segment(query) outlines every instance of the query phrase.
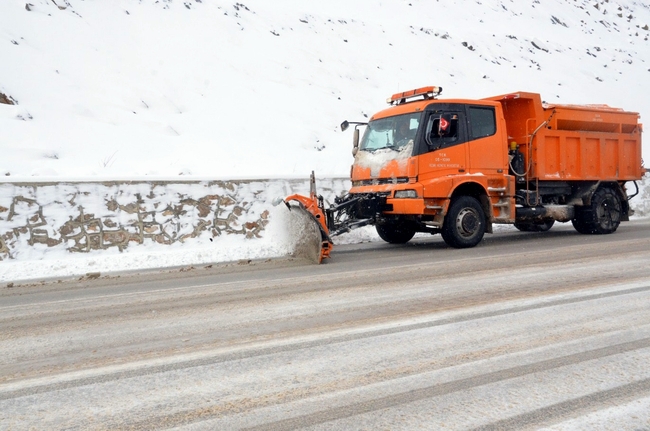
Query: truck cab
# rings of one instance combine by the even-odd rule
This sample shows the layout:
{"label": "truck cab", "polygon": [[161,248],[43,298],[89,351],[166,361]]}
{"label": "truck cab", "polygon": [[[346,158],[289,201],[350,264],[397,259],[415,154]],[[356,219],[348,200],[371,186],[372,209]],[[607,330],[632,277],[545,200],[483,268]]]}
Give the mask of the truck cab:
{"label": "truck cab", "polygon": [[[383,215],[377,218],[378,233],[390,242],[402,242],[407,236],[419,231],[434,233],[443,232],[444,220],[455,192],[472,198],[479,207],[465,210],[458,217],[457,223],[463,234],[448,238],[457,246],[468,246],[481,240],[483,230],[491,232],[493,222],[514,222],[514,177],[508,173],[509,159],[504,119],[501,104],[491,100],[439,100],[434,97],[442,90],[438,87],[426,87],[394,95],[389,100],[390,108],[377,113],[370,120],[360,141],[354,143],[355,160],[352,167],[350,195],[375,196],[374,204],[359,209],[357,216],[368,217],[379,212]],[[409,132],[406,140],[401,137],[406,126]]]}

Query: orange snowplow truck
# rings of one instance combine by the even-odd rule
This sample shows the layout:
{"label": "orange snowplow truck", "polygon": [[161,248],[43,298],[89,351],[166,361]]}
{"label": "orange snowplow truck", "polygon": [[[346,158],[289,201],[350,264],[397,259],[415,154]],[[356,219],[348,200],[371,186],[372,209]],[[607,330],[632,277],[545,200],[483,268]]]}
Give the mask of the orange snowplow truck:
{"label": "orange snowplow truck", "polygon": [[[310,196],[293,195],[284,199],[287,204],[295,202],[318,223],[321,235],[319,261],[329,256],[332,246],[331,237],[361,226],[374,225],[380,237],[390,243],[406,243],[418,232],[439,233],[449,246],[463,248],[476,246],[495,223],[512,224],[522,231],[546,231],[556,222],[571,222],[577,231],[584,234],[612,234],[622,221],[627,221],[631,212],[628,201],[639,192],[636,183],[645,174],[641,154],[641,128],[639,114],[603,105],[564,105],[543,103],[539,94],[519,92],[477,100],[438,99],[441,87],[425,87],[393,95],[388,100],[389,108],[375,114],[368,123],[342,122],[342,130],[354,124],[352,180],[351,190],[326,208],[316,192],[313,172]],[[628,190],[628,181],[634,185],[635,190]],[[366,128],[360,140],[360,128]]]}

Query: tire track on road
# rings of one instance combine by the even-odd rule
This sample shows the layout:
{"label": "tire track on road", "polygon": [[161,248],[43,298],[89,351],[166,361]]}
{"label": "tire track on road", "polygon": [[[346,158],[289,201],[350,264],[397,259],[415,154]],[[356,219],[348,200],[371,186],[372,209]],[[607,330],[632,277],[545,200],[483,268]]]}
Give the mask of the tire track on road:
{"label": "tire track on road", "polygon": [[643,380],[619,386],[611,389],[598,392],[552,405],[475,428],[470,431],[506,431],[511,430],[516,431],[533,430],[543,426],[549,426],[567,419],[574,418],[576,414],[583,414],[593,412],[605,407],[624,403],[650,393],[650,379]]}
{"label": "tire track on road", "polygon": [[[514,367],[417,389],[317,412],[241,429],[248,431],[279,431],[294,430],[369,413],[435,397],[442,396],[536,373],[544,372],[579,363],[643,349],[650,347],[650,337],[638,340],[586,351],[524,365]],[[175,427],[212,419],[223,414],[222,406],[214,406],[214,411],[204,407],[196,411],[184,411],[169,415],[149,418],[146,422],[138,422],[122,425],[121,429],[134,430],[168,427]],[[608,391],[603,391],[602,397],[597,394],[582,398],[583,402],[597,402],[610,393],[621,397],[627,391],[634,394],[647,393],[650,388],[650,378]],[[577,399],[556,405],[558,409],[568,412],[579,405],[581,399]],[[528,421],[532,424],[537,417],[535,411],[521,416],[521,421]],[[249,400],[247,410],[266,405],[255,406],[254,400]],[[486,430],[501,429],[498,422],[494,428],[486,428]],[[550,406],[548,411],[553,412]],[[503,422],[507,425],[511,422]]]}
{"label": "tire track on road", "polygon": [[[567,298],[560,298],[537,303],[514,306],[503,309],[463,314],[447,318],[390,327],[351,334],[345,334],[305,341],[296,341],[269,347],[244,348],[238,351],[224,354],[206,353],[205,357],[194,359],[170,358],[171,363],[150,366],[145,363],[128,364],[121,366],[100,368],[78,373],[73,372],[47,378],[21,381],[0,385],[0,401],[10,399],[91,385],[106,382],[210,365],[285,352],[324,346],[388,335],[483,319],[577,303],[595,300],[649,292],[650,284],[621,290],[603,292]],[[57,379],[62,381],[54,383],[40,383],[39,380],[50,382]],[[84,377],[75,377],[80,374]]]}

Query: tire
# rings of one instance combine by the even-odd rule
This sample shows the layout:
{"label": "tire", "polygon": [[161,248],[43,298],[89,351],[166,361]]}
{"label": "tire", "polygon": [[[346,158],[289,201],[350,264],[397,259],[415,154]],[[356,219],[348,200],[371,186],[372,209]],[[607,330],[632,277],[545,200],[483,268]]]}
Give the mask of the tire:
{"label": "tire", "polygon": [[551,220],[547,220],[541,223],[521,223],[515,222],[514,225],[517,229],[523,232],[545,232],[551,229],[555,222],[552,218]]}
{"label": "tire", "polygon": [[482,239],[484,235],[486,226],[485,215],[483,210],[478,200],[469,196],[461,196],[453,200],[445,217],[441,233],[444,240],[449,246],[456,248],[468,248],[476,246]]}
{"label": "tire", "polygon": [[392,224],[376,225],[376,230],[381,239],[389,243],[394,244],[402,244],[406,243],[414,237],[415,230],[402,223],[390,223]]}
{"label": "tire", "polygon": [[621,199],[617,191],[610,187],[600,187],[594,194],[591,199],[591,205],[584,207],[576,207],[576,216],[572,221],[573,226],[579,233],[586,234],[610,234],[616,231],[620,224],[622,212],[622,204]]}
{"label": "tire", "polygon": [[588,226],[583,222],[581,217],[577,210],[576,211],[576,218],[572,219],[572,224],[575,230],[580,233],[583,234],[590,234],[594,233],[592,228]]}

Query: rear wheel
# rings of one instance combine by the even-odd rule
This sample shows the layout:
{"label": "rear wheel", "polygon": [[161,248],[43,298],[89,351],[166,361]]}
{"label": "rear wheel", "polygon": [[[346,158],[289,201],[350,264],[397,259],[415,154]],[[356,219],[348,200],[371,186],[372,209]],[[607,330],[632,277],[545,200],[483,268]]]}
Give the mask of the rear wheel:
{"label": "rear wheel", "polygon": [[591,199],[591,205],[584,207],[576,207],[576,215],[572,222],[573,226],[579,233],[588,234],[609,234],[615,232],[620,224],[622,212],[622,203],[619,194],[613,189],[609,187],[600,187],[594,194]]}
{"label": "rear wheel", "polygon": [[551,229],[555,222],[552,218],[551,220],[547,220],[540,223],[533,223],[515,222],[514,225],[517,229],[523,232],[545,232]]}
{"label": "rear wheel", "polygon": [[402,223],[388,223],[390,224],[376,225],[376,229],[379,236],[385,241],[392,244],[402,244],[407,242],[412,239],[415,233],[415,230]]}
{"label": "rear wheel", "polygon": [[467,248],[476,246],[482,239],[484,235],[486,225],[484,212],[478,200],[469,196],[462,196],[453,200],[445,217],[441,233],[444,240],[449,246],[457,248]]}

